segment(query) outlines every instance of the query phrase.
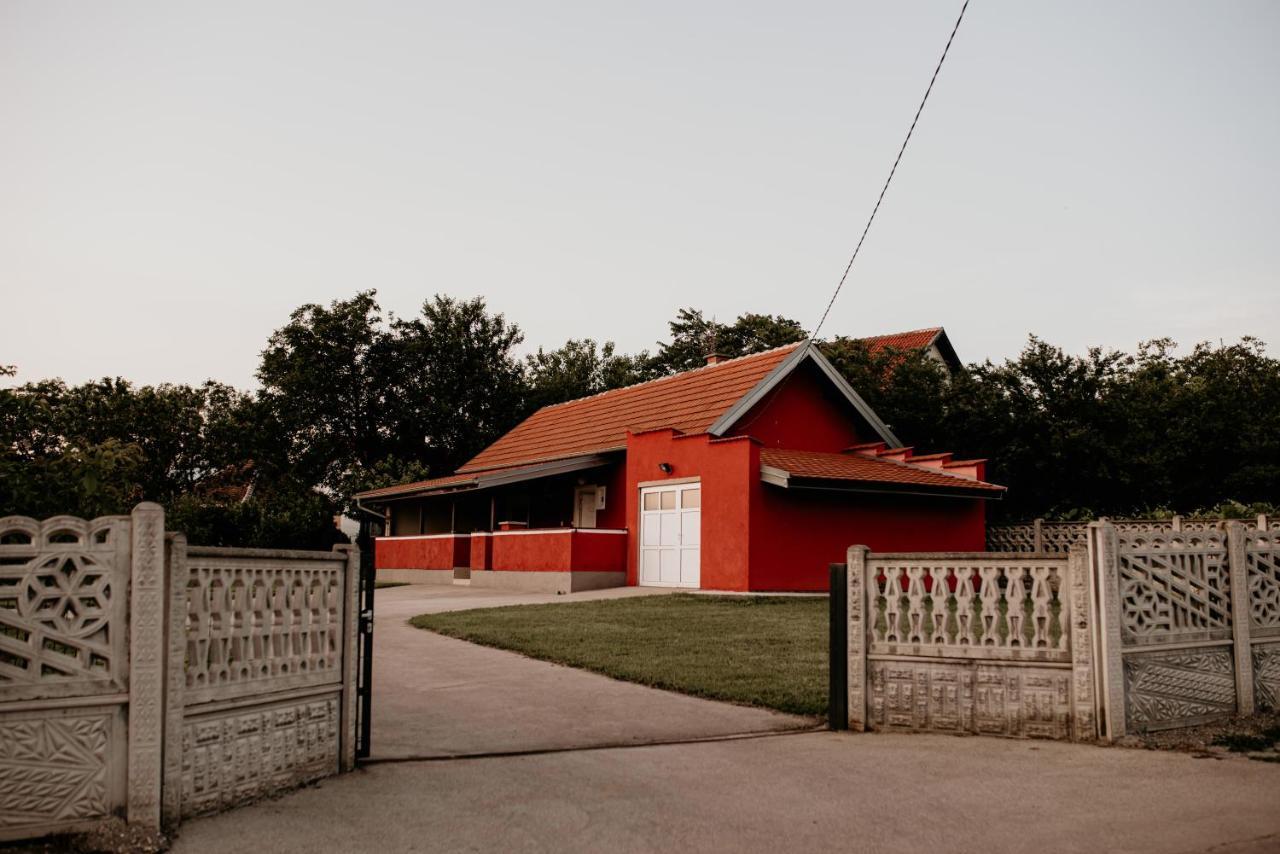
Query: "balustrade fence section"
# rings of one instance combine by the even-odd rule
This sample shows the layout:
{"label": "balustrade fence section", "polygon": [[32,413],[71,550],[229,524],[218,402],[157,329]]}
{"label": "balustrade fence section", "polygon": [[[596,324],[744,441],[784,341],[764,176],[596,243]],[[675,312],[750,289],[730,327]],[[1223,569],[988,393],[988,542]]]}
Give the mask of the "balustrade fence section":
{"label": "balustrade fence section", "polygon": [[1280,703],[1280,534],[1264,526],[1230,522],[1194,530],[1146,530],[1104,522],[1087,525],[1084,539],[1057,553],[875,554],[855,545],[848,554],[848,715],[852,729],[965,732],[1087,740],[1208,722]]}
{"label": "balustrade fence section", "polygon": [[174,825],[180,818],[284,790],[354,766],[355,598],[359,581],[357,551],[346,545],[329,552],[269,551],[188,547],[182,534],[165,533],[163,509],[144,502],[129,515],[87,521],[63,516],[41,522],[25,517],[0,518],[0,839],[17,839],[77,829],[117,813],[143,826]]}
{"label": "balustrade fence section", "polygon": [[856,546],[849,553],[850,728],[901,729],[1062,738],[1091,737],[1093,700],[1088,625],[1088,590],[1083,551],[1071,559],[1007,554],[871,554]]}

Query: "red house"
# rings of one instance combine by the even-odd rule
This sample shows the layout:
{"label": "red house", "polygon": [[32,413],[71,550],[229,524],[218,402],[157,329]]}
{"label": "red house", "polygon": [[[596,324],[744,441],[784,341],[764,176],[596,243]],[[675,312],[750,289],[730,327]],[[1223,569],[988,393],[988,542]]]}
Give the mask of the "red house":
{"label": "red house", "polygon": [[984,482],[983,461],[954,461],[949,454],[912,455],[810,342],[804,342],[733,360],[716,361],[684,373],[540,409],[449,476],[362,493],[359,500],[386,512],[389,535],[376,540],[376,564],[380,578],[421,582],[469,581],[470,585],[562,592],[627,584],[743,591],[825,591],[828,563],[842,559],[849,544],[862,543],[878,551],[983,550],[985,501],[1000,498],[1004,488]]}

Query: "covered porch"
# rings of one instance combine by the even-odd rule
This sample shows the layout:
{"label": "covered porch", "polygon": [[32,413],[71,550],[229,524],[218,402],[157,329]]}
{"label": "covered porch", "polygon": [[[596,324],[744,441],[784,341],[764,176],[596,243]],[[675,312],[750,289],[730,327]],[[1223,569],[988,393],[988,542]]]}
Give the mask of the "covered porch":
{"label": "covered porch", "polygon": [[600,454],[517,469],[461,475],[392,488],[383,496],[372,495],[364,499],[384,512],[388,534],[375,541],[375,562],[378,580],[424,584],[468,584],[481,587],[547,592],[566,592],[625,585],[627,553],[624,500],[624,473],[621,460]]}

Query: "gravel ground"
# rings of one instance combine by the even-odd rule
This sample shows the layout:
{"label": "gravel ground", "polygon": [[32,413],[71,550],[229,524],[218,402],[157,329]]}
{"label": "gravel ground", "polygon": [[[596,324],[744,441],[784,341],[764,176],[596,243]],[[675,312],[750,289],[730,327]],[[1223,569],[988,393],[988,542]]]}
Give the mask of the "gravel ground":
{"label": "gravel ground", "polygon": [[170,840],[164,835],[138,827],[130,827],[122,819],[109,819],[86,831],[47,837],[41,839],[4,844],[0,843],[0,854],[157,854],[169,850]]}
{"label": "gravel ground", "polygon": [[1120,746],[1138,748],[1181,751],[1208,757],[1222,758],[1236,756],[1261,761],[1280,762],[1280,711],[1272,711],[1245,717],[1238,717],[1215,723],[1188,728],[1168,730],[1129,736],[1119,742]]}

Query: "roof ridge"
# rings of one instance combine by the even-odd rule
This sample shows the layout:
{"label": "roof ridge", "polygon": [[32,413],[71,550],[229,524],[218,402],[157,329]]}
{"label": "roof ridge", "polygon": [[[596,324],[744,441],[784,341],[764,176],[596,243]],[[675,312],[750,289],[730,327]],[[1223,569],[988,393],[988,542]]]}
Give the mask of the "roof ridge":
{"label": "roof ridge", "polygon": [[790,348],[795,348],[808,342],[806,340],[778,346],[764,350],[692,368],[669,375],[614,388],[553,404],[549,404],[539,408],[535,413],[567,406],[579,402],[594,399],[644,386],[666,382],[740,362]]}
{"label": "roof ridge", "polygon": [[895,332],[861,337],[853,340],[870,340],[903,336],[927,332],[941,332],[945,328],[941,326],[936,326]]}

